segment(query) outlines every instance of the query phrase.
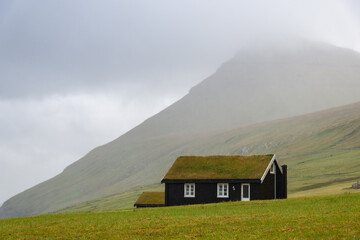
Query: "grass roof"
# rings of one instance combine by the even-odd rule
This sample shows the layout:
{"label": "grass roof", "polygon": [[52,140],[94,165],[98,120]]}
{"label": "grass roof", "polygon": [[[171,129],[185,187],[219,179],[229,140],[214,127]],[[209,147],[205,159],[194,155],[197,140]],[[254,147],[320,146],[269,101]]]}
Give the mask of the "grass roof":
{"label": "grass roof", "polygon": [[165,193],[163,192],[143,192],[138,198],[136,202],[135,201],[135,205],[141,204],[158,205],[165,205]]}
{"label": "grass roof", "polygon": [[198,180],[203,179],[260,179],[265,171],[273,156],[274,155],[255,155],[251,156],[227,155],[215,155],[213,156],[184,156],[178,157],[172,166],[165,175],[164,180],[169,180],[192,179]]}

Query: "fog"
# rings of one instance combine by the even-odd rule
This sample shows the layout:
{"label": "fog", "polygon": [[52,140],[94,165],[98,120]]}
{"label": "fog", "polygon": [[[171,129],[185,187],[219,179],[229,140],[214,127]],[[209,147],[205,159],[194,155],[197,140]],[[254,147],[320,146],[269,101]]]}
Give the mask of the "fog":
{"label": "fog", "polygon": [[185,95],[189,89],[214,72],[222,63],[230,58],[241,48],[253,42],[277,41],[284,39],[300,38],[321,41],[360,51],[360,4],[356,1],[337,1],[333,0],[313,1],[238,1],[190,0],[162,1],[130,0],[126,1],[62,0],[46,1],[6,0],[0,2],[0,192],[0,203],[12,196],[59,173],[68,165],[81,157],[93,148],[114,139]]}

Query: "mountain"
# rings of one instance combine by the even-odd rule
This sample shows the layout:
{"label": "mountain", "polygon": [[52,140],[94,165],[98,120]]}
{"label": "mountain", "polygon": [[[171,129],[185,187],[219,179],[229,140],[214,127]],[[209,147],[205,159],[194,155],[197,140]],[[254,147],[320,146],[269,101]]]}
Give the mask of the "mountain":
{"label": "mountain", "polygon": [[[237,128],[218,134],[201,139],[191,146],[187,146],[187,151],[199,154],[216,154],[220,152],[235,154],[265,154],[271,152],[276,152],[282,163],[287,162],[289,169],[289,183],[288,187],[289,193],[288,197],[322,195],[327,194],[360,192],[360,189],[350,189],[351,185],[360,179],[360,166],[358,162],[360,158],[360,102],[358,103],[309,114]],[[61,213],[99,211],[112,210],[126,208],[131,208],[138,197],[144,191],[164,191],[164,185],[157,184],[134,188],[121,193],[94,199],[68,207],[56,212]]]}
{"label": "mountain", "polygon": [[[69,166],[59,175],[17,195],[5,202],[0,209],[0,217],[11,217],[31,215],[55,211],[77,203],[104,196],[125,191],[135,187],[158,182],[171,164],[178,155],[193,154],[246,154],[263,153],[264,149],[253,146],[251,135],[239,135],[236,144],[229,139],[222,143],[221,135],[234,129],[252,124],[298,115],[359,101],[360,77],[360,53],[326,44],[302,41],[289,45],[274,44],[270,45],[255,45],[247,47],[237,53],[235,57],[224,64],[211,76],[196,86],[183,98],[112,142],[96,148],[81,159]],[[292,137],[276,140],[276,130],[271,140],[265,136],[261,143],[270,146],[279,141],[291,142]],[[321,128],[327,122],[325,118],[324,122],[314,122]],[[274,152],[277,147],[268,147],[265,152]]]}
{"label": "mountain", "polygon": [[[281,163],[287,162],[288,166],[288,197],[318,195],[353,192],[360,192],[360,189],[350,189],[351,185],[360,179],[360,102],[357,103],[299,116],[236,128],[217,134],[198,139],[185,147],[187,152],[195,153],[199,155],[208,154],[216,154],[220,152],[227,154],[265,154],[271,152],[276,152]],[[102,211],[132,207],[137,197],[144,191],[164,191],[164,187],[159,184],[139,188],[135,188],[125,192],[92,200],[63,209],[59,213],[90,211]],[[183,147],[179,148],[179,152],[184,151]]]}

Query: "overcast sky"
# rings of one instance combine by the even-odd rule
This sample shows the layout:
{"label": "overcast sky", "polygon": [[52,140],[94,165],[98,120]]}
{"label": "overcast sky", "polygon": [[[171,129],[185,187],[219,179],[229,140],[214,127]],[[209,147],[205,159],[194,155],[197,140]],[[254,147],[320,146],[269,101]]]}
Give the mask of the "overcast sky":
{"label": "overcast sky", "polygon": [[360,51],[360,5],[357,1],[313,0],[284,1],[194,0],[100,0],[1,0],[0,5],[0,204],[10,197],[61,172],[66,166],[77,160],[93,148],[114,139],[186,94],[190,88],[214,72],[225,61],[233,56],[243,45],[253,41],[273,39],[289,35],[328,42]]}

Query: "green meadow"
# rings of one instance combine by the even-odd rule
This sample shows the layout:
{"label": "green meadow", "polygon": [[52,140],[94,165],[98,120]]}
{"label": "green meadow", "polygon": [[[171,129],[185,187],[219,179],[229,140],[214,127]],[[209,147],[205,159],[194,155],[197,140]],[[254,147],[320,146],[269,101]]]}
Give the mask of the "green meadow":
{"label": "green meadow", "polygon": [[360,192],[334,195],[296,198],[284,200],[278,200],[243,202],[232,202],[213,204],[140,209],[132,209],[103,212],[92,212],[44,215],[30,217],[7,219],[0,220],[0,239],[360,239]]}

